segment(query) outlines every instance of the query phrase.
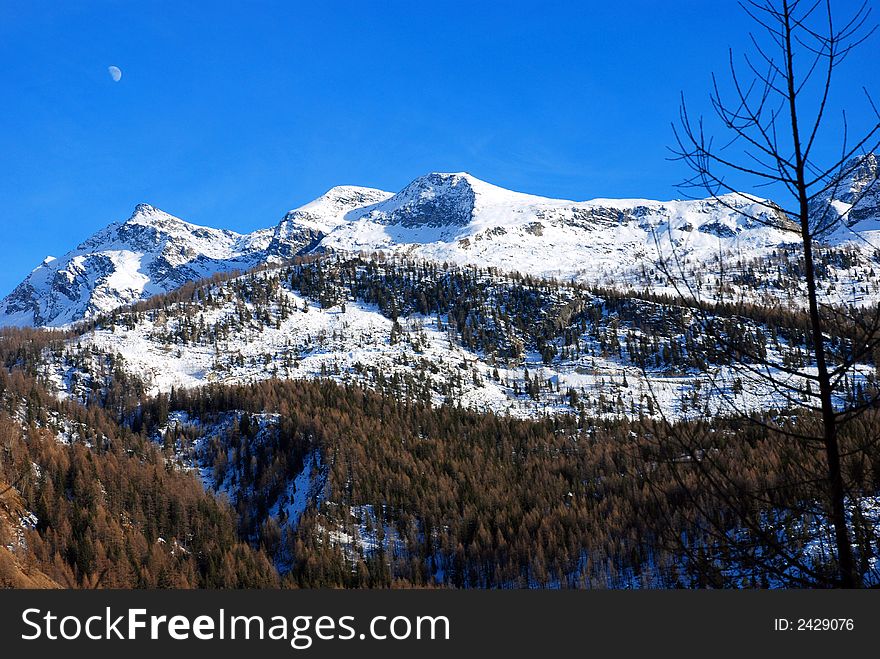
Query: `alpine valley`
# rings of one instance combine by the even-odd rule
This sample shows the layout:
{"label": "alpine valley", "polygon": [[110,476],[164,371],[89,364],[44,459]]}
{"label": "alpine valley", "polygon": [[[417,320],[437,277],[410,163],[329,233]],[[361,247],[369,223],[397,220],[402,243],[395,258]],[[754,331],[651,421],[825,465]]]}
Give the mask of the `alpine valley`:
{"label": "alpine valley", "polygon": [[[5,491],[0,525],[0,582],[21,585],[178,587],[261,586],[663,587],[711,585],[666,540],[685,537],[704,552],[711,543],[671,495],[660,497],[643,479],[675,488],[663,465],[700,456],[652,455],[653,439],[672,423],[723,438],[735,432],[750,435],[732,461],[786,465],[793,455],[762,438],[759,425],[743,428],[744,417],[797,420],[802,411],[773,384],[796,368],[810,370],[798,234],[781,209],[747,194],[688,201],[615,200],[565,201],[509,191],[463,173],[431,173],[395,193],[343,185],[284,215],[276,225],[247,234],[193,225],[145,203],[59,258],[48,257],[0,303],[0,400],[0,491]],[[840,186],[810,210],[836,221],[817,248],[824,305],[850,305],[870,313],[880,302],[880,197],[876,157],[869,154]],[[877,363],[868,356],[849,366],[841,392],[857,398],[875,388]],[[759,573],[744,564],[720,576],[717,584],[774,585],[792,575]],[[842,352],[853,338],[852,328],[839,327],[826,338]],[[762,371],[731,357],[730,345],[771,365]],[[880,518],[873,496],[855,504],[864,519]]]}

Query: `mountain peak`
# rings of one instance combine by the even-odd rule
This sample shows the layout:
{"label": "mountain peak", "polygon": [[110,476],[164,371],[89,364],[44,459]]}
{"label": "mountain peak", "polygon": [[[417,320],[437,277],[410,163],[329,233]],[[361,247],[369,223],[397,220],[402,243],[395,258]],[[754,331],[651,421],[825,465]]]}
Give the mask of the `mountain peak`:
{"label": "mountain peak", "polygon": [[484,182],[466,172],[430,172],[413,180],[405,189],[412,187],[447,186],[454,187],[463,184],[469,185],[474,184],[484,184]]}
{"label": "mountain peak", "polygon": [[851,165],[858,165],[865,168],[877,170],[878,166],[878,158],[876,153],[872,152],[867,153],[859,156],[855,156],[850,159],[847,164],[847,167]]}
{"label": "mountain peak", "polygon": [[850,172],[847,183],[849,184],[850,191],[858,194],[863,192],[869,188],[872,193],[880,176],[880,164],[876,155],[872,152],[852,159],[844,166],[844,170]]}
{"label": "mountain peak", "polygon": [[126,220],[124,224],[129,225],[142,225],[153,226],[157,228],[176,226],[188,225],[188,223],[157,208],[147,203],[138,203],[130,217]]}
{"label": "mountain peak", "polygon": [[146,203],[138,203],[135,207],[133,215],[140,214],[147,214],[156,211],[157,209],[151,205]]}

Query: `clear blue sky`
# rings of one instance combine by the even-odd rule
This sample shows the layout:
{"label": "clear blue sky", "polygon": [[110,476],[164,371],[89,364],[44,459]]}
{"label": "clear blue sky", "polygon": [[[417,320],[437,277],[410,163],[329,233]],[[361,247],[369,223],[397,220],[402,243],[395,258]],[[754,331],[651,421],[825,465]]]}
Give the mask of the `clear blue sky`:
{"label": "clear blue sky", "polygon": [[[5,243],[0,275],[0,295],[5,294],[48,254],[59,256],[105,224],[128,217],[137,202],[148,202],[192,222],[245,231],[274,224],[286,210],[305,203],[335,184],[359,184],[395,191],[417,176],[432,171],[466,171],[498,185],[543,195],[576,199],[629,196],[667,198],[683,196],[674,188],[686,172],[666,159],[680,91],[698,106],[707,97],[710,72],[724,70],[728,46],[744,50],[749,24],[734,1],[547,2],[331,2],[50,2],[1,0],[0,5],[0,227]],[[843,81],[848,105],[863,106],[858,89],[864,83],[879,93],[876,38],[855,55]],[[106,71],[111,64],[122,68],[123,79],[115,84]],[[843,11],[853,2],[834,0]]]}

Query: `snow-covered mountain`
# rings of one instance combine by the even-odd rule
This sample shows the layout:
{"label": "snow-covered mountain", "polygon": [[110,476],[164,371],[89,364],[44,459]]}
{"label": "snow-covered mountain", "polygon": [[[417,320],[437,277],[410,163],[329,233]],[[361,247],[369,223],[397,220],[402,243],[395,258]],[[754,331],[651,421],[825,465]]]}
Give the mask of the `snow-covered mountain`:
{"label": "snow-covered mountain", "polygon": [[596,282],[615,275],[624,276],[644,263],[651,264],[674,243],[680,255],[688,255],[700,260],[717,255],[720,245],[725,249],[749,249],[756,254],[792,240],[786,231],[766,226],[755,219],[778,220],[767,208],[738,195],[729,195],[720,202],[712,200],[663,202],[638,199],[624,200],[602,199],[584,202],[551,199],[510,191],[484,182],[466,173],[432,174],[416,180],[395,196],[367,210],[351,221],[340,225],[320,243],[323,249],[346,252],[383,250],[418,258],[497,267],[533,275]]}
{"label": "snow-covered mountain", "polygon": [[371,205],[392,195],[378,190],[344,186],[334,188],[311,203],[287,213],[276,227],[243,234],[191,224],[147,204],[138,204],[126,222],[112,224],[98,232],[61,258],[48,257],[0,303],[0,326],[62,326],[177,288],[187,282],[207,277],[219,272],[244,271],[264,263],[278,262],[311,249],[354,208]]}
{"label": "snow-covered mountain", "polygon": [[[464,173],[432,173],[414,180],[397,194],[370,188],[339,185],[308,204],[287,212],[276,226],[246,235],[193,225],[142,203],[127,221],[107,227],[58,260],[49,257],[0,303],[0,325],[62,326],[177,287],[186,282],[220,272],[245,269],[314,252],[388,252],[414,258],[493,267],[532,275],[611,285],[653,285],[642,276],[674,251],[696,273],[722,253],[748,259],[761,258],[798,238],[785,228],[786,219],[772,207],[734,193],[717,200],[668,201],[598,199],[582,202],[546,198],[503,189]],[[860,243],[853,230],[880,228],[880,193],[877,189],[877,158],[870,154],[826,204],[849,220],[834,241]]]}
{"label": "snow-covered mountain", "polygon": [[248,235],[193,225],[146,204],[139,204],[126,222],[111,224],[59,259],[48,257],[0,304],[0,323],[7,325],[61,326],[180,286],[188,281],[209,276],[215,272],[236,269],[245,270],[258,264],[269,243],[271,232],[263,231]]}

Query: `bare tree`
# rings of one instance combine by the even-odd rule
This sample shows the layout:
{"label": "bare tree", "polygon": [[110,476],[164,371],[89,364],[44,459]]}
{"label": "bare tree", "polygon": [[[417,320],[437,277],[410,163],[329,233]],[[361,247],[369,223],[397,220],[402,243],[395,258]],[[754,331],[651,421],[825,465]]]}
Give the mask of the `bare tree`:
{"label": "bare tree", "polygon": [[[797,263],[795,287],[766,308],[756,312],[754,289],[747,295],[743,272],[730,265],[747,263],[744,255],[718,254],[717,281],[710,300],[694,282],[696,267],[674,248],[661,257],[661,268],[689,309],[686,332],[701,331],[706,342],[715,342],[734,364],[725,376],[706,372],[706,387],[717,400],[704,396],[704,419],[729,411],[746,416],[768,437],[784,440],[770,447],[767,468],[775,472],[767,477],[745,476],[729,443],[708,440],[706,423],[670,424],[678,457],[666,462],[679,492],[687,493],[693,517],[724,551],[736,545],[740,565],[751,562],[788,585],[863,586],[876,536],[862,532],[860,500],[865,482],[861,469],[880,436],[865,420],[875,420],[880,393],[865,372],[880,347],[880,304],[864,305],[828,289],[823,258],[829,236],[851,231],[853,240],[860,240],[857,223],[862,201],[877,191],[880,113],[866,90],[862,90],[872,119],[858,139],[850,137],[847,116],[830,120],[834,75],[847,56],[873,33],[866,3],[840,24],[828,0],[747,0],[740,4],[758,28],[750,37],[752,51],[740,60],[729,54],[729,80],[724,86],[713,76],[710,121],[692,118],[682,98],[674,155],[693,172],[682,187],[707,193],[713,202],[747,221],[791,236],[791,246],[783,251]],[[799,414],[784,416],[746,412],[729,385],[730,373]],[[808,359],[791,359],[797,339],[790,338],[788,356],[763,350],[748,336],[763,331],[768,319],[789,326],[791,337],[802,336]],[[831,546],[803,547],[824,519],[833,530]],[[707,488],[735,520],[718,523],[718,515],[705,510]],[[839,153],[825,158],[828,131],[834,131]],[[718,123],[725,141],[714,141],[709,122]],[[743,329],[733,332],[726,319],[736,315]],[[829,549],[825,569],[815,555]],[[747,189],[766,189],[772,201]],[[688,551],[705,553],[705,546],[690,545]],[[786,503],[794,514],[782,513]]]}

